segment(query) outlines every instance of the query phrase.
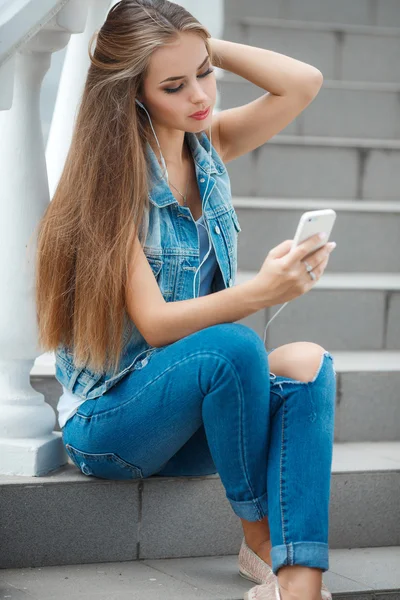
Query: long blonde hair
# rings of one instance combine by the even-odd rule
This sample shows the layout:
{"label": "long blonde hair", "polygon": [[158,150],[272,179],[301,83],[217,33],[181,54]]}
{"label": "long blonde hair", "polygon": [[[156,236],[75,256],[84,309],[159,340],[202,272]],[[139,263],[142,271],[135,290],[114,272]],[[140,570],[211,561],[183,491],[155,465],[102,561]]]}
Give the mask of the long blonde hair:
{"label": "long blonde hair", "polygon": [[[164,0],[122,0],[111,8],[101,29],[93,35],[89,45],[90,64],[65,165],[53,198],[38,225],[35,284],[36,310],[40,345],[44,351],[55,351],[60,344],[72,349],[76,368],[87,366],[95,371],[102,372],[112,368],[116,373],[122,352],[124,327],[133,323],[127,318],[125,296],[128,271],[135,233],[143,247],[147,233],[142,227],[145,211],[149,211],[148,190],[148,170],[145,151],[150,129],[145,112],[136,106],[135,99],[141,93],[152,53],[158,48],[175,41],[180,32],[194,32],[202,37],[211,60],[215,60],[208,39],[212,36],[183,6]],[[96,46],[93,54],[90,47],[96,37]]]}

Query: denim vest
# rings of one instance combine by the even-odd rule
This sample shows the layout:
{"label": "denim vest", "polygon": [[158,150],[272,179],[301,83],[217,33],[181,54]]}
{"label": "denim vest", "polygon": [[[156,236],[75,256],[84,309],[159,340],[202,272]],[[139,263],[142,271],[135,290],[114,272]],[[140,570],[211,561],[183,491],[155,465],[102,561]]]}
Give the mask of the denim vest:
{"label": "denim vest", "polygon": [[[146,152],[149,169],[149,210],[146,214],[146,235],[143,249],[165,301],[173,302],[192,298],[194,276],[200,264],[199,239],[196,224],[188,207],[182,206],[177,202],[163,176],[161,167],[151,147],[147,142]],[[198,134],[186,132],[185,136],[193,157],[197,182],[202,200],[203,218],[207,222],[218,265],[211,289],[211,293],[222,290],[235,284],[237,269],[237,238],[241,228],[231,200],[230,178],[224,164],[212,145],[211,150],[211,168],[209,164],[209,139],[203,131]],[[75,368],[72,351],[61,344],[55,352],[55,378],[70,392],[86,400],[100,397],[132,370],[144,368],[154,353],[161,350],[148,344],[137,328],[130,322],[131,328],[125,327],[123,337],[123,349],[117,373],[111,371],[98,373],[88,368]],[[196,297],[200,293],[200,272],[196,276]],[[205,193],[209,174],[210,178],[206,194],[208,199],[204,208]]]}

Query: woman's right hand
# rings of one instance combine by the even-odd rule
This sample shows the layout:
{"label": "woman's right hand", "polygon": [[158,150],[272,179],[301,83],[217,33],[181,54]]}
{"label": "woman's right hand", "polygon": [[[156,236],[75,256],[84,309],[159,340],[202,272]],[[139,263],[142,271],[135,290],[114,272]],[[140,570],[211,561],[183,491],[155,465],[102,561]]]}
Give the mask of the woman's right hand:
{"label": "woman's right hand", "polygon": [[[260,270],[254,279],[257,284],[259,294],[265,307],[283,303],[291,300],[308,292],[321,277],[329,261],[330,253],[335,247],[331,244],[325,244],[317,250],[312,250],[322,242],[317,234],[292,249],[293,240],[287,240],[270,250]],[[311,267],[317,279],[312,279],[306,269],[306,265],[302,262],[304,258]]]}

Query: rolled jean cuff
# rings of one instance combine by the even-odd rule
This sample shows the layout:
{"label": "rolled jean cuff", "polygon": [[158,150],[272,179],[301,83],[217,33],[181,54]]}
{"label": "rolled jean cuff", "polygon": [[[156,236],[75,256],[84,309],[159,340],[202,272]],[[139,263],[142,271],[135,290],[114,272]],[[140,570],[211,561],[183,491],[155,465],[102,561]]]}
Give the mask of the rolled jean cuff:
{"label": "rolled jean cuff", "polygon": [[268,511],[267,492],[263,496],[255,498],[251,500],[245,501],[236,501],[231,499],[227,496],[232,508],[236,515],[243,519],[250,521],[257,521],[262,519],[267,516]]}
{"label": "rolled jean cuff", "polygon": [[299,565],[309,567],[319,568],[324,572],[329,570],[329,547],[327,543],[313,542],[297,542],[284,545],[273,546],[271,552],[272,570],[276,576],[279,568],[283,566]]}

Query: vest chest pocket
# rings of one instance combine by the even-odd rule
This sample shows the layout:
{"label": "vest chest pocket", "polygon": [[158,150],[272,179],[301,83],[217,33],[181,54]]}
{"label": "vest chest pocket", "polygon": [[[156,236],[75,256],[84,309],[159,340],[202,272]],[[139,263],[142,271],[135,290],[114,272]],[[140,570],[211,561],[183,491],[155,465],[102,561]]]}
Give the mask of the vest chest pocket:
{"label": "vest chest pocket", "polygon": [[143,478],[142,470],[138,467],[129,463],[114,453],[89,453],[80,451],[69,444],[65,444],[65,449],[74,464],[80,469],[83,474],[100,478],[116,480],[139,479]]}
{"label": "vest chest pocket", "polygon": [[240,232],[241,232],[241,227],[236,213],[234,209],[231,213],[231,215],[237,234]]}
{"label": "vest chest pocket", "polygon": [[235,229],[236,243],[235,248],[231,256],[231,266],[233,281],[235,282],[236,280],[238,264],[237,251],[237,242],[239,234],[241,231],[241,227],[236,213],[234,209],[231,213],[231,217],[233,221],[234,229]]}
{"label": "vest chest pocket", "polygon": [[241,230],[241,228],[235,211],[232,207],[231,209],[224,213],[218,216],[218,223],[223,234],[229,253],[232,254],[236,249],[236,245],[238,234]]}
{"label": "vest chest pocket", "polygon": [[237,271],[237,241],[238,235],[241,229],[237,216],[233,207],[232,206],[229,210],[218,216],[218,223],[222,236],[230,269],[229,279],[232,279],[232,283],[235,282]]}
{"label": "vest chest pocket", "polygon": [[177,266],[176,261],[173,256],[165,255],[157,257],[150,255],[145,255],[148,261],[161,292],[164,298],[167,302],[172,300],[174,295],[174,288]]}

